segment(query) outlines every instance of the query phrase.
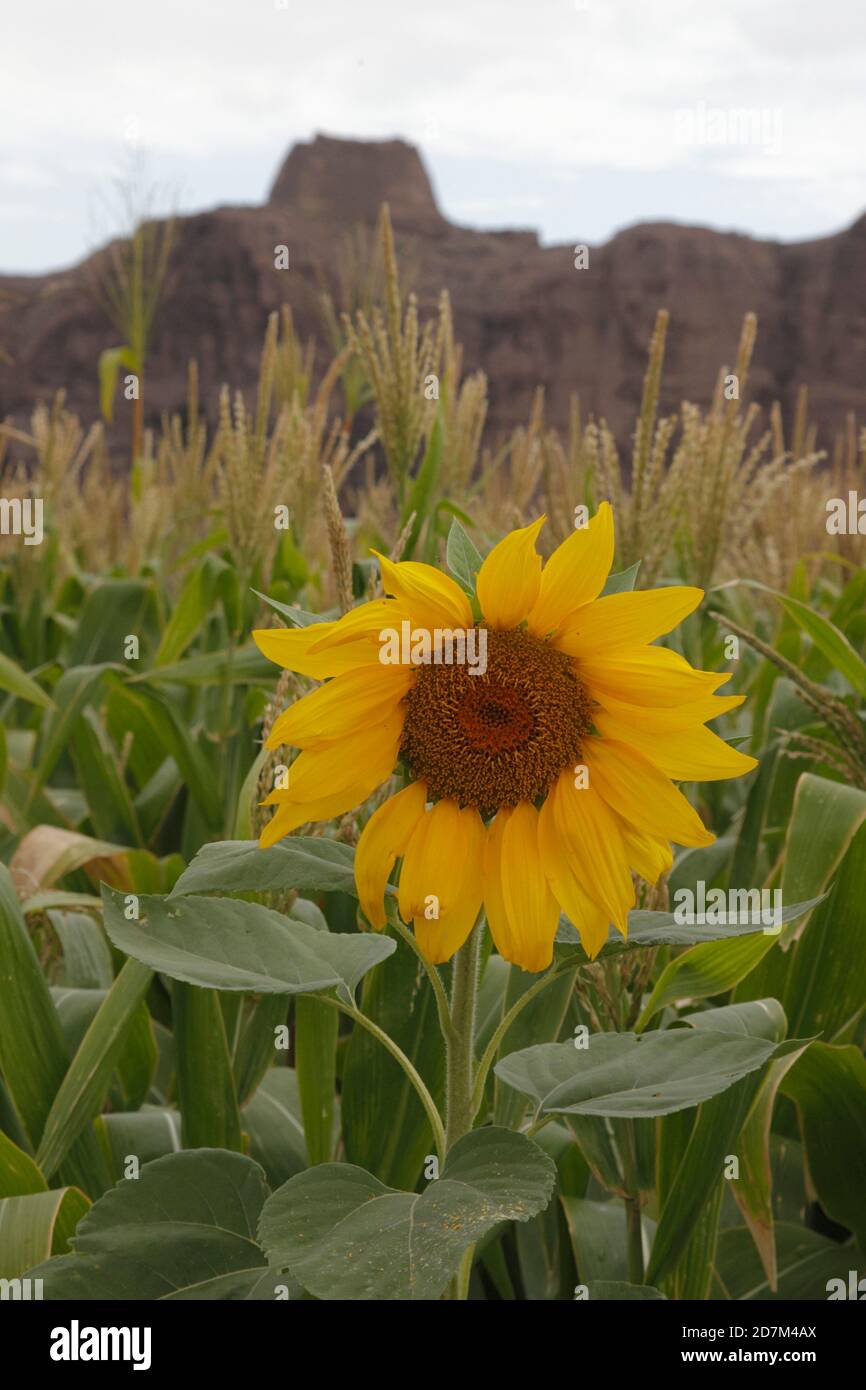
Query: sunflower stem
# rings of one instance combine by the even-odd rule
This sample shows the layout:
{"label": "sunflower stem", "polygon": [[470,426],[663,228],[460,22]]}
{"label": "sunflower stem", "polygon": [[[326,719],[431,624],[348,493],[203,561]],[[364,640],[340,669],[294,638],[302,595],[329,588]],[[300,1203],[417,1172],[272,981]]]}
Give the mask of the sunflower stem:
{"label": "sunflower stem", "polygon": [[412,931],[402,922],[396,909],[386,902],[386,913],[390,924],[417,957],[430,983],[436,1003],[440,1028],[443,1038],[447,1044],[453,1033],[448,1000],[444,985],[436,967],[430,964],[423,955]]}
{"label": "sunflower stem", "polygon": [[473,1120],[483,1103],[485,1087],[489,1073],[504,1038],[512,1024],[520,1013],[548,984],[579,965],[580,961],[573,957],[553,967],[546,972],[520,996],[499,1022],[478,1065],[473,1096]]}
{"label": "sunflower stem", "polygon": [[548,1124],[554,1120],[560,1118],[555,1114],[545,1114],[539,1116],[530,1123],[522,1132],[529,1138],[534,1138],[537,1133]]}
{"label": "sunflower stem", "polygon": [[440,1160],[444,1162],[447,1147],[444,1127],[437,1106],[424,1081],[411,1061],[394,1040],[370,1018],[358,1009],[329,994],[316,994],[314,997],[346,1014],[378,1040],[400,1065],[416,1092],[429,1120]]}

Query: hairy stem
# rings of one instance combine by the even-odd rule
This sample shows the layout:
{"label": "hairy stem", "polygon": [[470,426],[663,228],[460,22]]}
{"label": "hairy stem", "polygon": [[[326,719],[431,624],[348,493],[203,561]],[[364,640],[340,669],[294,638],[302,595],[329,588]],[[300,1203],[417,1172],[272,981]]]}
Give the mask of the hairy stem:
{"label": "hairy stem", "polygon": [[315,997],[340,1010],[369,1032],[385,1047],[401,1067],[418,1095],[430,1123],[440,1161],[444,1161],[446,1150],[446,1139],[444,1126],[436,1104],[425,1083],[413,1064],[395,1041],[369,1017],[353,1006],[347,1004],[331,995],[317,994]]}
{"label": "hairy stem", "polygon": [[500,1021],[489,1042],[478,1066],[473,1097],[473,1118],[477,1113],[483,1101],[485,1087],[490,1069],[493,1064],[502,1041],[520,1012],[550,983],[580,963],[575,957],[555,966],[544,974],[518,998]]}
{"label": "hairy stem", "polygon": [[386,910],[389,922],[417,957],[431,985],[436,1003],[440,1029],[447,1044],[453,1032],[447,995],[440,975],[437,969],[427,961],[420,949],[413,933],[401,920],[396,910],[386,903]]}

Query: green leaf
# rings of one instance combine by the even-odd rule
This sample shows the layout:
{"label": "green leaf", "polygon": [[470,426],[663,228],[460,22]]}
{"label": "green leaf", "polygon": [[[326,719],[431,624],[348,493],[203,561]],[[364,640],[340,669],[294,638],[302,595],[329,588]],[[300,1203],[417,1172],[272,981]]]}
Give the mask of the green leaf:
{"label": "green leaf", "polygon": [[[250,1004],[247,1000],[248,1014],[239,1038],[233,1049],[233,1064],[239,1103],[243,1106],[255,1092],[275,1060],[275,1033],[277,1028],[286,1025],[290,1003],[288,995],[263,994]],[[299,917],[297,912],[298,900],[293,907],[293,914]]]}
{"label": "green leaf", "polygon": [[[62,966],[57,978],[57,984],[70,988],[97,989],[109,990],[114,980],[114,972],[109,945],[100,925],[92,915],[83,912],[48,909],[46,915],[60,942],[62,953]],[[99,899],[93,901],[99,906]]]}
{"label": "green leaf", "polygon": [[837,1047],[816,1041],[782,1080],[781,1089],[797,1106],[807,1154],[809,1173],[823,1208],[833,1220],[853,1231],[862,1250],[866,1250],[866,1059],[856,1046]]}
{"label": "green leaf", "polygon": [[601,596],[625,592],[630,592],[634,590],[641,562],[638,561],[626,569],[617,573],[610,574],[603,588]]}
{"label": "green leaf", "polygon": [[146,731],[164,755],[170,755],[176,763],[207,824],[216,829],[222,822],[222,802],[213,758],[210,752],[205,753],[193,737],[188,726],[170,700],[161,693],[139,684],[133,688],[128,685],[112,693],[117,705],[125,709],[124,719],[129,717],[128,710],[134,710],[137,740],[139,727]]}
{"label": "green leaf", "polygon": [[99,1112],[139,1004],[148,990],[152,977],[152,971],[135,961],[127,961],[102,1003],[69,1066],[49,1112],[36,1156],[37,1164],[49,1177],[59,1168],[74,1141]]}
{"label": "green leaf", "polygon": [[244,685],[251,684],[270,684],[274,669],[254,644],[248,643],[230,652],[226,649],[194,654],[169,665],[159,666],[131,678],[130,684],[143,683],[150,685],[183,685],[191,687],[215,684]]}
{"label": "green leaf", "polygon": [[[736,888],[763,881],[764,874],[759,868],[771,798],[777,785],[780,769],[784,764],[780,762],[780,740],[776,739],[762,750],[759,766],[755,775],[750,781],[744,813],[741,820],[732,856],[727,886]],[[714,846],[689,850],[682,857],[711,855],[718,843]],[[702,878],[709,885],[715,874],[699,872],[695,878]],[[686,886],[694,887],[694,882],[683,886],[678,883],[674,887]],[[675,865],[671,880],[679,866]],[[771,716],[771,728],[776,726]]]}
{"label": "green leaf", "polygon": [[856,1251],[796,1224],[780,1222],[776,1228],[779,1270],[778,1288],[771,1290],[746,1227],[734,1227],[721,1232],[716,1253],[714,1273],[718,1298],[747,1301],[782,1301],[787,1303],[805,1301],[827,1301],[830,1279],[841,1278],[847,1288],[850,1268],[856,1267]]}
{"label": "green leaf", "polygon": [[739,1177],[731,1181],[731,1189],[753,1239],[771,1288],[777,1288],[778,1271],[774,1225],[771,1149],[770,1145],[772,1116],[779,1087],[786,1074],[810,1044],[806,1043],[770,1062],[739,1136],[737,1151],[739,1162]]}
{"label": "green leaf", "polygon": [[[844,920],[835,914],[848,911],[852,904],[852,862],[845,870],[844,881],[831,909],[822,910],[815,941],[823,957],[824,969],[816,974],[811,968],[808,955],[800,955],[800,942],[809,953],[813,916],[806,916],[797,926],[789,925],[779,936],[781,951],[768,953],[756,968],[737,986],[737,999],[773,995],[781,1000],[796,1031],[803,1031],[803,1019],[808,1017],[810,995],[814,987],[819,1010],[827,1007],[835,1025],[863,1000],[855,994],[861,967],[855,945],[852,954],[856,961],[835,1002],[828,998],[825,975],[838,985],[843,965],[829,958],[827,948],[846,957],[849,949]],[[782,882],[783,901],[824,892],[866,821],[866,792],[808,773],[799,778],[785,846]],[[854,900],[854,939],[859,941],[863,907]],[[859,860],[862,843],[853,856]]]}
{"label": "green leaf", "polygon": [[231,1297],[246,1297],[265,1273],[264,1258],[255,1238],[255,1226],[268,1191],[260,1167],[242,1154],[206,1149],[177,1153],[142,1166],[138,1179],[122,1181],[91,1208],[71,1241],[75,1254],[55,1259],[30,1271],[31,1277],[43,1277],[45,1299],[124,1300],[133,1301],[183,1297],[212,1298],[230,1276]]}
{"label": "green leaf", "polygon": [[62,909],[101,909],[101,899],[97,896],[60,889],[54,890],[50,889],[24,898],[21,904],[21,910],[24,916],[43,913],[55,908]]}
{"label": "green leaf", "polygon": [[61,1025],[68,1055],[72,1056],[77,1050],[106,996],[106,991],[102,989],[67,988],[51,986],[51,994]]}
{"label": "green leaf", "polygon": [[330,1160],[333,1150],[333,1128],[336,1088],[336,1056],[339,1016],[334,1008],[318,999],[300,996],[295,1004],[295,1065],[303,1117],[309,1164],[325,1163]]}
{"label": "green leaf", "polygon": [[[99,663],[118,663],[127,666],[124,648],[126,636],[135,635],[143,642],[145,627],[152,621],[155,607],[153,583],[150,579],[108,578],[101,580],[90,589],[78,615],[67,663],[72,668],[92,667]],[[135,661],[129,661],[129,668],[135,670]]]}
{"label": "green leaf", "polygon": [[[819,896],[833,877],[855,835],[866,820],[866,791],[805,772],[798,782],[786,841],[782,885],[783,901],[789,902]],[[781,942],[784,946],[795,936],[801,935],[808,924],[801,922],[796,931],[783,932]]]}
{"label": "green leaf", "polygon": [[338,891],[356,895],[354,875],[354,851],[349,845],[327,839],[290,836],[272,847],[261,849],[256,840],[219,842],[204,845],[175,884],[171,896],[204,892],[283,891],[294,889],[302,893]]}
{"label": "green leaf", "polygon": [[35,704],[47,709],[54,709],[54,703],[45,691],[14,662],[4,654],[0,652],[0,688],[10,693],[16,698]]}
{"label": "green leaf", "polygon": [[528,1222],[515,1225],[514,1232],[519,1269],[525,1299],[535,1301],[559,1299],[562,1278],[563,1256],[562,1227],[561,1216],[556,1203],[551,1203],[546,1209]]}
{"label": "green leaf", "polygon": [[287,605],[252,588],[253,593],[265,603],[280,614],[294,627],[305,627],[313,624],[329,621],[326,616],[308,612],[293,605]]}
{"label": "green leaf", "polygon": [[132,349],[126,345],[103,350],[98,360],[98,370],[100,409],[105,420],[110,424],[113,420],[114,398],[120,369],[124,366],[137,373]]}
{"label": "green leaf", "polygon": [[173,607],[170,619],[163,632],[154,659],[154,666],[165,666],[177,660],[197,635],[213,605],[216,596],[218,572],[226,567],[224,561],[214,554],[208,554],[189,572],[179,595]]}
{"label": "green leaf", "polygon": [[[596,959],[605,959],[632,950],[655,945],[691,946],[713,942],[728,943],[736,940],[761,938],[772,942],[779,937],[763,938],[763,927],[751,924],[715,925],[711,923],[680,923],[674,913],[637,910],[629,913],[627,939],[611,926],[608,940]],[[577,951],[582,959],[589,960],[582,948],[578,932],[565,917],[561,917],[555,940],[561,956],[572,954]],[[821,901],[819,896],[809,902],[782,909],[782,921],[787,921]]]}
{"label": "green leaf", "polygon": [[85,708],[76,722],[72,735],[71,750],[78,783],[85,796],[94,833],[101,839],[142,845],[142,836],[130,793],[120,768],[120,761],[102,724],[92,709]]}
{"label": "green leaf", "polygon": [[742,580],[738,582],[771,594],[778,599],[787,613],[810,638],[831,664],[861,696],[866,696],[866,663],[841,631],[831,622],[806,604],[795,598],[783,594],[756,581]]}
{"label": "green leaf", "polygon": [[[346,1161],[364,1168],[389,1185],[400,1188],[415,1188],[426,1156],[435,1151],[431,1127],[416,1092],[402,1068],[366,1029],[355,1027],[348,1042],[343,1063],[341,1093],[342,1127]],[[442,1095],[445,1075],[445,1057],[432,988],[413,951],[400,942],[394,954],[368,974],[364,982],[361,1003],[362,1011],[391,1037],[414,1064],[438,1105]]]}
{"label": "green leaf", "polygon": [[259,1225],[259,1238],[272,1266],[288,1266],[302,1285],[319,1299],[406,1300],[437,1299],[460,1264],[463,1253],[500,1221],[527,1221],[550,1202],[555,1179],[555,1165],[539,1147],[523,1135],[496,1128],[477,1129],[459,1140],[449,1154],[439,1179],[432,1181],[422,1194],[394,1190],[360,1168],[346,1164],[328,1164],[307,1170],[284,1185],[266,1204]]}
{"label": "green leaf", "polygon": [[0,1278],[13,1279],[21,1277],[35,1263],[64,1253],[77,1224],[87,1211],[89,1204],[88,1199],[77,1188],[64,1188],[0,1199]]}
{"label": "green leaf", "polygon": [[[625,1206],[620,1200],[600,1201],[562,1197],[561,1200],[570,1236],[579,1282],[586,1285],[598,1280],[619,1282],[627,1280],[627,1251]],[[655,1225],[645,1216],[642,1220],[642,1231],[645,1254],[649,1250]]]}
{"label": "green leaf", "polygon": [[804,932],[779,962],[780,997],[791,1022],[791,1030],[801,1036],[821,1033],[825,1042],[847,1041],[866,1006],[866,825],[862,825],[850,845],[827,898],[814,911]]}
{"label": "green leaf", "polygon": [[118,1060],[115,1081],[110,1097],[110,1103],[119,1109],[136,1110],[147,1101],[159,1062],[159,1050],[156,1040],[153,1023],[146,1002],[142,1001],[134,1011]]}
{"label": "green leaf", "polygon": [[262,768],[270,755],[270,750],[263,744],[249,768],[239,791],[233,831],[239,840],[251,835],[253,829],[254,805],[259,799],[258,786]]}
{"label": "green leaf", "polygon": [[787,1034],[787,1022],[784,1010],[777,999],[768,998],[694,1012],[680,1020],[693,1028],[767,1039],[780,1044]]}
{"label": "green leaf", "polygon": [[386,937],[363,934],[334,934],[321,931],[253,902],[219,898],[139,896],[139,920],[126,920],[124,896],[103,885],[106,930],[114,946],[153,969],[189,984],[220,990],[283,994],[319,992],[338,986],[350,996],[366,971],[393,952],[396,943]]}
{"label": "green leaf", "polygon": [[70,743],[74,727],[81,712],[95,696],[108,668],[105,664],[72,667],[64,672],[54,689],[55,709],[43,725],[40,756],[35,772],[34,781],[31,791],[31,797],[43,788],[62,754]]}
{"label": "green leaf", "polygon": [[657,1289],[644,1285],[636,1285],[621,1281],[592,1280],[587,1284],[588,1300],[621,1301],[665,1300],[665,1295]]}
{"label": "green leaf", "polygon": [[[519,1013],[502,1040],[498,1055],[508,1055],[539,1041],[553,1041],[559,1036],[574,989],[574,974],[568,971],[562,978],[553,981]],[[518,1128],[527,1107],[527,1099],[495,1077],[493,1122],[509,1128]],[[538,977],[511,965],[502,1004],[502,1017],[535,982]]]}
{"label": "green leaf", "polygon": [[264,1170],[273,1190],[307,1167],[307,1152],[296,1073],[286,1066],[273,1066],[266,1074],[256,1093],[242,1111],[242,1122],[249,1139],[249,1154]]}
{"label": "green leaf", "polygon": [[450,528],[446,548],[446,563],[460,585],[470,597],[474,597],[475,593],[477,575],[482,563],[482,557],[474,543],[460,522],[455,517]]}
{"label": "green leaf", "polygon": [[721,1092],[764,1063],[776,1050],[772,1041],[699,1030],[672,1030],[641,1035],[630,1033],[599,1033],[591,1035],[587,1049],[575,1047],[573,1042],[542,1044],[510,1055],[495,1065],[500,1079],[536,1100],[537,1116],[551,1113],[600,1115],[636,1118],[664,1115],[693,1106]]}
{"label": "green leaf", "polygon": [[442,460],[444,441],[444,427],[442,403],[440,402],[424,456],[415,477],[401,517],[401,529],[406,525],[411,514],[415,512],[415,519],[403,550],[403,559],[411,559],[421,531],[429,513],[432,499],[435,492]]}
{"label": "green leaf", "polygon": [[[7,868],[0,864],[0,1070],[26,1136],[34,1149],[39,1143],[54,1098],[64,1078],[69,1059],[59,1019],[21,913]],[[62,1179],[91,1193],[100,1192],[109,1175],[94,1133],[83,1134],[72,1149]]]}
{"label": "green leaf", "polygon": [[710,1296],[714,1260],[718,1239],[724,1193],[724,1179],[716,1177],[708,1199],[703,1205],[689,1232],[687,1242],[674,1270],[664,1280],[664,1290],[668,1297],[677,1301],[686,1300],[697,1300],[702,1302]]}
{"label": "green leaf", "polygon": [[[706,998],[726,992],[746,977],[779,940],[778,933],[753,927],[750,934],[739,940],[721,940],[698,945],[669,963],[659,978],[635,1026],[642,1031],[657,1012],[677,1000]],[[811,911],[821,899],[817,898],[785,907],[780,914],[781,923],[791,922]]]}
{"label": "green leaf", "polygon": [[218,993],[211,989],[199,989],[176,981],[172,991],[172,1013],[175,1042],[178,1098],[183,1124],[183,1141],[186,1148],[242,1149],[240,1118],[223,1013]]}
{"label": "green leaf", "polygon": [[0,1198],[31,1194],[47,1190],[47,1182],[31,1156],[18,1147],[4,1131],[0,1128]]}
{"label": "green leaf", "polygon": [[623,1159],[623,1150],[628,1138],[624,1128],[632,1122],[596,1116],[571,1114],[565,1117],[565,1122],[573,1135],[587,1165],[601,1187],[612,1192],[623,1192],[626,1188]]}
{"label": "green leaf", "polygon": [[141,1110],[134,1112],[112,1112],[101,1115],[95,1124],[109,1156],[114,1180],[129,1176],[127,1169],[130,1156],[134,1156],[140,1166],[181,1149],[181,1117],[178,1110],[170,1107],[145,1105]]}
{"label": "green leaf", "polygon": [[[727,1156],[737,1153],[738,1136],[763,1079],[761,1071],[754,1071],[719,1095],[702,1103],[664,1199],[647,1275],[648,1283],[657,1284],[671,1275],[686,1252],[691,1235],[725,1177],[724,1167]],[[769,999],[692,1014],[685,1020],[697,1029],[761,1039],[779,1045],[787,1032],[787,1020],[777,1000]],[[660,1146],[672,1144],[676,1155],[680,1153],[681,1136],[676,1125],[664,1120],[660,1127]],[[661,1154],[660,1162],[673,1169],[673,1161]]]}

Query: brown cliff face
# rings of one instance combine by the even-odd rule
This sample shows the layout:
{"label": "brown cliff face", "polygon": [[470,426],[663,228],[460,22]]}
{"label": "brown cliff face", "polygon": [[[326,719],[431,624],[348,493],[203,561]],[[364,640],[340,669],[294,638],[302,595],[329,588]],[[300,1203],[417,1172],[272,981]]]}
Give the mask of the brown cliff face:
{"label": "brown cliff face", "polygon": [[[450,289],[466,370],[482,368],[489,377],[493,436],[526,420],[535,385],[546,387],[548,421],[565,425],[570,391],[578,391],[584,413],[602,414],[626,443],[640,395],[648,337],[659,306],[672,313],[661,409],[676,409],[683,398],[706,404],[721,364],[732,361],[744,312],[758,313],[759,337],[750,395],[765,407],[777,398],[790,410],[799,383],[809,384],[811,413],[825,446],[859,403],[866,378],[866,216],[838,235],[792,246],[672,224],[640,224],[589,250],[589,268],[575,270],[573,245],[541,247],[532,232],[480,232],[452,225],[440,214],[418,153],[402,141],[367,143],[320,137],[290,152],[263,207],[228,207],[180,219],[168,282],[153,335],[145,392],[146,420],[184,405],[187,361],[198,358],[204,402],[212,414],[221,383],[245,390],[253,387],[267,314],[288,301],[301,337],[323,336],[318,301],[320,278],[333,275],[340,241],[359,222],[373,225],[381,202],[389,202],[398,245],[410,262],[422,313],[433,311],[440,288]],[[97,358],[117,337],[88,290],[89,261],[62,273],[39,277],[0,277],[0,345],[12,362],[0,358],[0,418],[11,415],[23,425],[34,404],[64,385],[69,406],[87,420],[98,415]],[[290,270],[275,269],[275,246],[289,246]]]}
{"label": "brown cliff face", "polygon": [[430,183],[418,152],[410,145],[400,140],[373,143],[350,141],[320,135],[310,144],[298,144],[291,149],[276,177],[269,196],[269,205],[286,209],[311,220],[328,220],[336,217],[342,222],[374,223],[382,202],[388,202],[393,220],[404,226],[415,222],[421,230],[444,223],[435,201]]}

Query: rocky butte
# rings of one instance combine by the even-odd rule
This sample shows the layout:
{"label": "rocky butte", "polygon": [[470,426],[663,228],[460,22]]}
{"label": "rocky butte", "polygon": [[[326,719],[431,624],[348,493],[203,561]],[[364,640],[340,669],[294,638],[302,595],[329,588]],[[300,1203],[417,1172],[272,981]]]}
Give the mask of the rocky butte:
{"label": "rocky butte", "polygon": [[[683,398],[706,403],[721,363],[732,363],[744,311],[759,314],[759,342],[751,380],[751,397],[766,407],[777,397],[790,412],[800,382],[810,387],[810,411],[825,447],[861,398],[866,372],[866,216],[836,235],[792,245],[668,223],[638,224],[589,249],[589,269],[575,270],[575,246],[583,242],[577,210],[571,243],[542,247],[533,231],[478,231],[450,223],[439,210],[419,152],[403,141],[363,142],[319,136],[290,150],[262,207],[225,206],[179,219],[169,278],[152,341],[145,402],[147,423],[184,404],[187,361],[198,358],[204,402],[212,415],[220,384],[251,390],[268,313],[288,301],[301,337],[324,338],[318,300],[321,277],[333,283],[340,245],[358,223],[373,226],[381,203],[388,201],[401,253],[424,311],[433,312],[440,287],[450,289],[466,370],[485,370],[492,395],[489,422],[494,436],[526,420],[534,387],[545,386],[549,422],[565,426],[570,392],[579,392],[584,412],[603,412],[622,442],[627,442],[640,393],[648,338],[659,306],[672,313],[661,409],[676,409]],[[65,386],[69,405],[87,421],[98,415],[97,358],[118,337],[88,288],[94,257],[66,270],[43,276],[0,276],[0,415],[24,424],[35,402]],[[289,247],[290,269],[275,269],[276,245]]]}

